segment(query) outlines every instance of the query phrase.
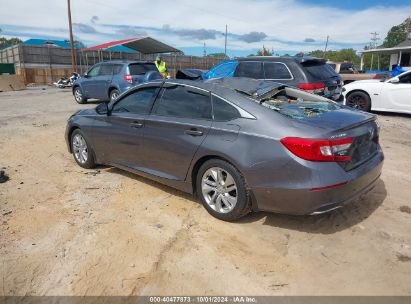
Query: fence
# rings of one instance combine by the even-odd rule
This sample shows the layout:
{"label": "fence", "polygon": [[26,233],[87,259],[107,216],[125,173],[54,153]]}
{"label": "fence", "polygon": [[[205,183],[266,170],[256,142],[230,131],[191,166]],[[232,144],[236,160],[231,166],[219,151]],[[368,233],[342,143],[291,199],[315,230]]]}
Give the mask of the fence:
{"label": "fence", "polygon": [[[16,73],[24,83],[49,84],[64,76],[70,75],[72,71],[71,62],[71,53],[70,49],[63,48],[52,46],[30,46],[21,44],[0,50],[0,63],[13,63],[16,69]],[[155,57],[153,54],[147,55],[138,52],[104,51],[85,51],[77,49],[76,52],[77,64],[76,71],[82,74],[86,72],[89,68],[98,62],[112,60],[141,60],[154,61]],[[203,57],[179,55],[163,55],[163,58],[166,62],[171,76],[175,76],[176,71],[179,69],[191,68],[207,70],[218,63],[223,59],[214,57]]]}

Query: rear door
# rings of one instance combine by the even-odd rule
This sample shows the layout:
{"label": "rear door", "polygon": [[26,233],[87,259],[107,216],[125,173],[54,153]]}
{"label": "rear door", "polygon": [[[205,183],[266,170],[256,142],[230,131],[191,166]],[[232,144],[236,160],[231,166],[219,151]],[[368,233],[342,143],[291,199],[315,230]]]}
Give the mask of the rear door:
{"label": "rear door", "polygon": [[188,169],[195,153],[206,137],[212,122],[211,117],[211,100],[209,92],[189,86],[170,84],[165,84],[156,101],[152,112],[146,119],[144,131],[144,146],[147,171],[152,174],[164,178],[176,180],[185,180]]}

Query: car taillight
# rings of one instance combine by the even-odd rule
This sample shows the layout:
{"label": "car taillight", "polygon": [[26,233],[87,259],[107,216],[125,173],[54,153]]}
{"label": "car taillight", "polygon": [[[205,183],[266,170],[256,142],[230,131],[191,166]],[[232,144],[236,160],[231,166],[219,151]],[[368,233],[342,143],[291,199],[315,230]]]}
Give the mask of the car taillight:
{"label": "car taillight", "polygon": [[300,83],[298,87],[303,90],[313,91],[317,90],[321,90],[325,88],[326,87],[325,83],[318,82],[320,83]]}
{"label": "car taillight", "polygon": [[124,76],[124,80],[125,80],[130,83],[132,83],[133,79],[132,80],[132,75],[126,74]]}
{"label": "car taillight", "polygon": [[345,161],[349,161],[353,158],[349,154],[349,149],[353,141],[353,138],[335,139],[330,140],[326,139],[311,139],[291,137],[287,137],[282,139],[281,138],[281,143],[290,151],[297,156],[303,159],[313,161],[336,162]]}

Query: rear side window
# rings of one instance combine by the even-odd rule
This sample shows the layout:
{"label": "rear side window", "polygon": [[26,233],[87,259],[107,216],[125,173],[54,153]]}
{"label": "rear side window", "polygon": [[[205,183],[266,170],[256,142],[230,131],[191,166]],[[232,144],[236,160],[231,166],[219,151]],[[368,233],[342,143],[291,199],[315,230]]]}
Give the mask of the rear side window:
{"label": "rear side window", "polygon": [[113,107],[112,113],[124,113],[143,114],[147,114],[150,112],[154,99],[154,98],[158,91],[159,87],[150,87],[146,88],[143,88],[133,92],[118,101]]}
{"label": "rear side window", "polygon": [[105,76],[110,75],[114,74],[113,73],[113,65],[109,64],[102,64],[100,70],[99,75]]}
{"label": "rear side window", "polygon": [[308,75],[317,80],[323,80],[338,76],[334,70],[332,69],[330,65],[323,63],[316,62],[312,62],[308,61],[309,62],[301,63],[303,69]]}
{"label": "rear side window", "polygon": [[248,62],[239,62],[235,75],[237,77],[245,77],[257,79],[264,79],[264,74],[262,64],[262,62],[252,61]]}
{"label": "rear side window", "polygon": [[238,110],[233,106],[220,98],[216,96],[212,96],[213,104],[213,110],[214,120],[219,121],[228,121],[241,117],[241,116]]}
{"label": "rear side window", "polygon": [[129,69],[130,75],[142,75],[150,71],[158,71],[154,63],[134,63],[136,64],[131,64],[129,65]]}
{"label": "rear side window", "polygon": [[211,119],[211,103],[209,94],[197,91],[187,87],[181,86],[175,86],[163,89],[162,97],[157,103],[155,111],[156,114],[164,116],[181,117],[196,119]]}
{"label": "rear side window", "polygon": [[272,62],[274,63],[268,62],[264,62],[265,79],[270,79],[281,80],[279,79],[287,80],[292,79],[292,76],[286,65],[282,63],[278,63]]}
{"label": "rear side window", "polygon": [[120,73],[122,69],[123,66],[120,64],[117,64],[113,65],[113,74],[116,75]]}

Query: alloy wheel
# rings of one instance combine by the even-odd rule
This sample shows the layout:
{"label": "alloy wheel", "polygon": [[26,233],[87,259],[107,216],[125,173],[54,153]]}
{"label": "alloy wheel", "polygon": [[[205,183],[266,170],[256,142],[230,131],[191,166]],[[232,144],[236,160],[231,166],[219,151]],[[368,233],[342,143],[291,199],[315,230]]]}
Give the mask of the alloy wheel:
{"label": "alloy wheel", "polygon": [[202,178],[201,186],[202,194],[206,202],[211,208],[217,212],[222,213],[227,213],[233,210],[237,203],[238,196],[236,183],[232,175],[225,170],[221,168],[217,167],[212,167],[205,172]]}
{"label": "alloy wheel", "polygon": [[367,107],[366,106],[367,103],[364,97],[357,95],[352,95],[354,96],[350,96],[347,101],[347,105],[353,108],[363,110]]}
{"label": "alloy wheel", "polygon": [[88,149],[87,144],[85,140],[82,135],[78,134],[76,134],[73,138],[72,143],[73,153],[76,159],[79,163],[84,164],[87,162],[88,156]]}
{"label": "alloy wheel", "polygon": [[77,102],[81,102],[82,100],[82,94],[80,90],[81,89],[76,88],[78,89],[75,89],[74,96],[75,94],[75,98]]}

